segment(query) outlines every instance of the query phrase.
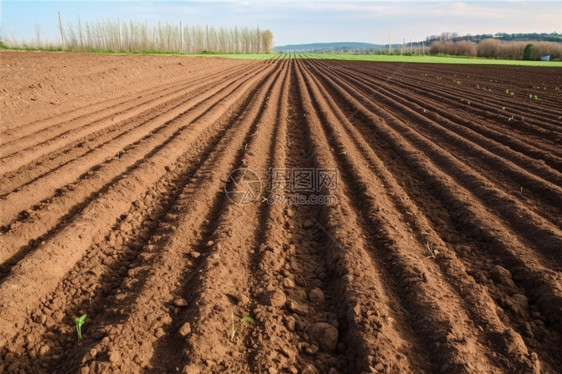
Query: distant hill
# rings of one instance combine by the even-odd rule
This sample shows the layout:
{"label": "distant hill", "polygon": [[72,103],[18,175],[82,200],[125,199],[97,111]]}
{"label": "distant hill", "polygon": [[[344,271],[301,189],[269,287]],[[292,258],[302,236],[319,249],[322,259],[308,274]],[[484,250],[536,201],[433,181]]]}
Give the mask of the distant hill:
{"label": "distant hill", "polygon": [[388,48],[388,45],[384,45],[358,42],[332,42],[330,43],[319,43],[299,44],[279,46],[274,47],[272,51],[277,52],[318,53],[329,52],[344,52],[367,51],[377,51],[382,48]]}

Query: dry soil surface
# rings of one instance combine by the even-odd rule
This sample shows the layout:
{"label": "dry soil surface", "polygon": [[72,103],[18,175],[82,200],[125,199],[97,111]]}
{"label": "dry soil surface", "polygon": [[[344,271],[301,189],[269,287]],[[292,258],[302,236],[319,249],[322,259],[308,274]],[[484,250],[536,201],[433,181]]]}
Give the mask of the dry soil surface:
{"label": "dry soil surface", "polygon": [[[250,61],[210,58],[1,52],[0,199],[0,372],[15,373],[409,373],[555,373],[562,364],[562,69],[351,62],[293,59]],[[73,320],[87,313],[80,341]]]}

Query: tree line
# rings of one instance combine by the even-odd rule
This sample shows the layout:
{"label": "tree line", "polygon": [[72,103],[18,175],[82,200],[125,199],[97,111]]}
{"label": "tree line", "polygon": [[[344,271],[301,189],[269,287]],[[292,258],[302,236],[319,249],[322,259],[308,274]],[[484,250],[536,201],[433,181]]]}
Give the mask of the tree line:
{"label": "tree line", "polygon": [[542,56],[549,55],[551,59],[558,60],[562,58],[562,43],[542,41],[509,41],[507,42],[496,39],[489,38],[484,39],[477,43],[472,41],[462,40],[455,41],[451,40],[439,41],[434,41],[431,45],[429,53],[435,55],[439,54],[478,57],[509,59],[521,59],[538,60]]}
{"label": "tree line", "polygon": [[263,30],[258,27],[220,27],[195,25],[162,23],[150,26],[145,22],[110,20],[91,22],[82,22],[79,17],[77,22],[68,24],[64,26],[60,25],[60,42],[46,42],[41,39],[41,26],[36,22],[34,40],[17,42],[13,39],[10,43],[12,47],[19,47],[57,49],[80,51],[149,52],[202,53],[208,52],[225,53],[271,53],[273,45],[273,33],[269,30]]}
{"label": "tree line", "polygon": [[536,42],[541,41],[562,42],[562,34],[554,32],[550,33],[508,33],[500,32],[492,34],[491,33],[485,34],[477,34],[473,35],[471,34],[461,35],[456,32],[444,32],[438,35],[431,35],[426,37],[425,43],[428,45],[435,41],[446,41],[450,40],[455,41],[459,41],[463,40],[470,41],[477,43],[485,39],[494,39],[504,41],[534,41]]}

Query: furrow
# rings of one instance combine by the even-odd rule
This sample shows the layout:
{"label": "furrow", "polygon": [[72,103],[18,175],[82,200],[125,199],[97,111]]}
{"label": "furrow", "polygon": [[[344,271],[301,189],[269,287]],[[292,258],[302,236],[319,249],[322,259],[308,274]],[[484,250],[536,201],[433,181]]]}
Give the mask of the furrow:
{"label": "furrow", "polygon": [[299,85],[306,117],[311,130],[311,138],[318,164],[331,169],[337,169],[340,177],[335,193],[338,203],[325,211],[324,221],[319,222],[331,240],[326,252],[326,261],[330,266],[330,271],[341,280],[340,297],[346,308],[346,343],[351,349],[346,353],[352,357],[355,351],[358,355],[348,363],[356,371],[365,370],[395,372],[417,372],[432,371],[436,369],[429,351],[424,348],[424,343],[419,340],[411,324],[411,316],[399,302],[399,286],[374,259],[371,254],[374,244],[368,228],[356,212],[353,200],[355,192],[353,182],[345,178],[344,171],[338,161],[341,150],[332,148],[330,142],[332,134],[325,134],[322,124],[326,109],[317,107],[307,85],[310,75],[299,76]]}
{"label": "furrow", "polygon": [[[400,301],[411,317],[413,327],[425,344],[433,347],[432,351],[441,353],[432,355],[432,361],[440,368],[447,367],[456,372],[466,372],[495,367],[486,355],[486,348],[481,344],[480,330],[472,328],[473,322],[466,312],[464,302],[444,280],[439,271],[427,263],[425,246],[428,242],[420,242],[412,234],[413,228],[399,215],[388,216],[385,212],[397,210],[392,195],[385,191],[384,184],[376,174],[368,175],[370,166],[356,150],[353,143],[345,134],[341,125],[334,127],[346,120],[342,114],[338,117],[316,101],[322,96],[311,78],[306,84],[313,90],[313,97],[331,148],[340,154],[339,162],[343,178],[354,182],[355,199],[351,199],[354,207],[361,214],[364,224],[371,229],[366,232],[378,245],[371,249],[372,258],[384,269],[385,278],[393,279],[400,290],[396,292]],[[447,300],[447,307],[440,301]],[[342,149],[345,155],[341,157]]]}
{"label": "furrow", "polygon": [[[206,267],[214,268],[210,263],[214,261],[217,252],[204,243],[206,247],[201,246],[199,233],[204,233],[219,224],[216,220],[221,218],[228,200],[222,189],[225,175],[242,161],[245,147],[257,129],[259,116],[250,121],[246,120],[259,114],[264,97],[279,71],[279,67],[271,67],[277,71],[260,82],[260,90],[252,95],[252,100],[245,111],[232,120],[236,121],[237,130],[228,132],[219,145],[214,157],[207,159],[205,164],[197,171],[203,182],[195,188],[185,191],[176,205],[180,207],[174,227],[163,227],[162,234],[167,236],[161,253],[150,268],[148,279],[133,301],[119,306],[128,317],[110,328],[116,331],[129,330],[134,333],[135,337],[117,335],[105,342],[99,342],[94,346],[97,351],[105,353],[110,359],[113,351],[119,351],[120,358],[118,362],[99,359],[91,362],[88,366],[97,371],[120,371],[119,364],[138,365],[138,370],[161,372],[175,369],[175,364],[183,356],[182,351],[185,347],[175,346],[178,356],[167,358],[157,354],[161,345],[165,345],[168,339],[178,339],[179,327],[176,323],[188,305],[181,305],[174,301],[182,296],[182,288],[187,286],[187,282],[199,272],[207,272]],[[185,298],[189,303],[192,298]],[[239,152],[231,152],[233,148]]]}
{"label": "furrow", "polygon": [[[37,169],[48,171],[63,165],[70,160],[77,158],[97,147],[97,143],[101,143],[104,135],[106,139],[114,138],[130,129],[156,117],[159,113],[172,110],[184,103],[187,98],[199,95],[204,89],[213,87],[213,81],[219,79],[224,80],[223,71],[203,78],[177,83],[163,91],[159,91],[146,97],[142,95],[135,95],[135,105],[127,108],[105,108],[99,112],[104,115],[100,118],[86,117],[70,121],[67,127],[64,123],[56,125],[60,129],[47,128],[33,135],[35,140],[26,138],[5,146],[0,165],[2,172],[2,178],[10,182],[2,186],[1,195],[18,186],[13,184],[29,181],[40,176]],[[230,75],[236,75],[247,69],[238,69]],[[33,163],[31,173],[28,169],[30,163]],[[27,179],[19,181],[22,177]],[[35,167],[38,163],[39,168]]]}
{"label": "furrow", "polygon": [[553,204],[562,206],[562,187],[562,174],[515,152],[506,147],[500,146],[484,137],[466,129],[461,125],[441,117],[430,118],[423,112],[423,108],[412,103],[410,99],[406,100],[403,92],[378,86],[368,85],[363,81],[346,74],[348,82],[354,82],[362,97],[368,96],[371,100],[375,100],[389,108],[406,122],[411,123],[413,129],[431,139],[442,139],[443,146],[448,146],[450,152],[457,154],[461,151],[472,160],[471,164],[475,167],[478,163],[487,165],[479,169],[486,169],[491,165],[499,170],[503,170],[506,178],[515,182],[505,182],[512,185],[516,182],[525,189],[531,189],[537,196],[550,197]]}
{"label": "furrow", "polygon": [[[35,251],[18,263],[0,286],[0,299],[2,303],[0,311],[1,340],[0,347],[4,347],[24,318],[24,311],[36,304],[37,300],[53,290],[63,275],[76,264],[88,248],[111,228],[113,221],[103,217],[117,217],[128,211],[131,202],[140,198],[147,186],[151,185],[167,172],[165,167],[173,164],[183,152],[202,132],[208,125],[213,123],[244,95],[249,88],[259,83],[265,72],[254,76],[251,81],[246,82],[233,94],[213,105],[213,110],[206,113],[192,126],[185,128],[171,141],[153,155],[150,163],[144,163],[109,188],[105,194],[97,199],[80,213],[71,224],[50,238]],[[30,280],[28,274],[36,274]]]}
{"label": "furrow", "polygon": [[[451,291],[456,294],[462,309],[466,310],[469,321],[466,328],[477,332],[479,343],[495,354],[488,359],[495,362],[497,370],[513,370],[513,352],[517,351],[525,357],[516,364],[521,368],[533,368],[541,367],[540,362],[532,357],[526,347],[522,351],[519,347],[521,339],[521,326],[505,322],[505,316],[488,291],[477,283],[473,277],[474,268],[461,262],[455,248],[465,248],[466,242],[461,245],[446,232],[442,230],[445,218],[435,219],[435,203],[428,208],[427,201],[409,198],[415,190],[417,196],[424,192],[420,187],[424,185],[422,180],[409,183],[406,190],[397,182],[407,180],[410,174],[405,171],[401,173],[400,168],[391,156],[380,160],[377,153],[385,153],[386,147],[380,147],[382,140],[369,136],[369,127],[360,119],[353,119],[352,110],[346,102],[338,103],[330,101],[338,116],[334,123],[341,123],[351,141],[346,149],[346,156],[356,152],[358,156],[348,158],[359,161],[352,170],[368,170],[380,179],[380,184],[385,191],[392,191],[390,198],[392,207],[386,211],[398,212],[403,222],[407,225],[405,229],[399,231],[409,235],[419,243],[416,247],[422,249],[418,267],[424,274],[422,280],[428,277],[435,278],[440,285],[451,284]],[[528,342],[527,347],[535,347],[534,341],[525,338]],[[349,112],[347,116],[336,108]]]}
{"label": "furrow", "polygon": [[[179,83],[180,84],[214,75],[218,72],[220,74],[226,71],[237,69],[236,65],[223,68],[219,62],[215,65],[210,67],[207,64],[200,73],[196,72],[188,78],[175,83],[165,83],[136,92],[134,95],[124,96],[103,100],[62,114],[7,129],[0,134],[1,145],[6,145],[23,138],[34,137],[42,131],[46,134],[57,135],[56,131],[66,131],[76,122],[82,122],[89,123],[97,121],[105,117],[108,109],[115,113],[121,112],[125,108],[136,107],[140,98],[170,90],[175,91]],[[174,70],[172,73],[183,77],[183,71]],[[44,136],[42,137],[37,137],[37,141],[45,141]],[[239,63],[245,64],[241,59]],[[166,82],[170,79],[166,76]],[[150,64],[155,63],[151,61]]]}
{"label": "furrow", "polygon": [[72,160],[62,167],[54,170],[45,176],[30,183],[4,197],[0,202],[0,222],[6,225],[16,218],[19,213],[25,209],[37,204],[53,195],[55,191],[74,181],[97,165],[117,156],[129,145],[139,142],[144,138],[150,137],[157,131],[172,133],[189,125],[188,119],[202,115],[209,108],[204,106],[205,100],[217,94],[224,95],[221,91],[225,89],[231,90],[241,83],[235,80],[222,83],[203,95],[193,98],[189,98],[173,110],[162,112],[156,119],[146,121],[136,128],[117,137],[79,158]]}
{"label": "furrow", "polygon": [[[470,187],[475,195],[484,202],[493,213],[504,220],[506,224],[512,226],[516,235],[520,232],[528,232],[533,234],[523,237],[519,236],[518,240],[531,244],[541,255],[545,257],[545,261],[553,261],[560,264],[556,249],[560,246],[562,238],[560,231],[555,225],[532,211],[525,205],[503,191],[499,190],[486,176],[478,173],[458,156],[446,151],[441,145],[434,143],[432,138],[423,135],[417,132],[414,126],[410,126],[391,111],[385,107],[381,107],[371,99],[360,103],[357,98],[362,96],[345,82],[336,77],[331,78],[339,84],[336,88],[356,106],[355,115],[361,113],[368,118],[378,115],[404,137],[413,143],[414,149],[420,149],[442,168],[446,168],[448,174],[456,179],[459,184]],[[548,196],[553,198],[557,195],[553,192]]]}
{"label": "furrow", "polygon": [[[393,87],[399,87],[403,90],[392,89],[388,84],[385,89],[398,94],[398,97],[408,98],[408,104],[415,103],[418,111],[422,111],[433,120],[443,123],[443,118],[462,126],[461,131],[470,134],[469,129],[488,139],[492,140],[536,160],[541,160],[558,171],[562,171],[562,160],[557,154],[558,150],[554,147],[547,146],[544,141],[534,141],[528,138],[517,137],[513,135],[513,128],[502,125],[502,122],[511,122],[502,117],[490,124],[490,115],[471,116],[466,118],[451,111],[451,106],[460,107],[458,98],[450,99],[443,97],[440,91],[435,90],[428,86],[416,87],[421,82],[402,79],[394,81]],[[380,77],[375,78],[372,74],[358,70],[359,74],[354,75],[364,82],[368,82],[372,85],[380,85]],[[337,69],[345,75],[350,73],[344,69]],[[404,95],[404,89],[408,91],[408,96]],[[324,67],[326,65],[318,65]]]}
{"label": "furrow", "polygon": [[[510,231],[497,217],[493,217],[464,185],[454,183],[453,179],[438,168],[438,164],[431,161],[413,145],[408,142],[405,136],[409,133],[405,130],[402,135],[389,126],[388,122],[399,129],[402,125],[397,121],[393,120],[387,112],[380,117],[376,117],[350,96],[340,90],[340,95],[353,107],[356,114],[358,109],[364,116],[359,118],[370,124],[370,130],[378,134],[388,147],[394,148],[414,172],[421,175],[446,204],[450,214],[466,232],[480,242],[487,242],[486,247],[496,255],[495,262],[513,273],[513,278],[522,289],[531,302],[537,304],[541,312],[553,326],[555,330],[560,330],[560,324],[559,311],[562,306],[560,279],[556,272],[550,269],[552,265],[538,256],[536,251],[530,249],[520,241],[521,233]],[[440,159],[441,163],[446,162]]]}
{"label": "furrow", "polygon": [[[157,131],[124,149],[123,156],[112,158],[99,165],[95,165],[92,169],[80,176],[78,180],[68,185],[58,193],[40,203],[31,210],[27,211],[22,220],[4,226],[2,237],[4,243],[1,247],[0,260],[11,259],[7,262],[12,264],[28,252],[41,241],[41,236],[51,234],[55,232],[86,205],[97,197],[99,193],[114,183],[126,173],[150,159],[151,154],[170,141],[185,127],[212,108],[212,103],[232,93],[246,81],[250,79],[244,76],[234,79],[222,90],[212,92],[205,98],[199,99],[200,104],[190,112],[182,116],[176,121],[167,122],[161,127],[161,131]],[[27,248],[21,248],[28,244]]]}
{"label": "furrow", "polygon": [[[298,372],[305,370],[316,370],[323,372],[338,370],[345,372],[355,363],[354,358],[350,366],[346,358],[346,346],[339,341],[340,318],[345,318],[345,313],[340,310],[339,294],[334,294],[330,274],[322,254],[329,237],[318,227],[312,224],[322,213],[322,207],[282,201],[286,198],[299,197],[309,200],[314,191],[309,190],[299,191],[293,183],[284,185],[288,172],[294,184],[298,183],[296,174],[301,170],[311,170],[315,166],[310,145],[308,128],[298,101],[299,95],[293,61],[277,105],[279,112],[276,116],[280,121],[274,134],[276,142],[269,150],[271,163],[268,175],[267,201],[261,221],[264,227],[260,230],[257,251],[251,257],[252,276],[249,282],[251,309],[259,322],[245,340],[245,345],[253,347],[249,354],[252,372],[271,370]],[[331,334],[327,342],[319,338],[323,332]],[[277,180],[276,175],[281,177],[281,181]]]}
{"label": "furrow", "polygon": [[[154,185],[149,187],[142,198],[133,202],[128,212],[118,218],[110,233],[89,248],[84,256],[64,278],[53,293],[45,297],[13,340],[10,347],[18,346],[27,353],[21,356],[7,356],[5,360],[8,368],[19,363],[19,367],[31,372],[52,372],[61,367],[70,371],[93,359],[89,346],[105,337],[104,332],[112,333],[110,324],[124,317],[119,307],[120,303],[132,302],[145,281],[152,262],[161,254],[167,233],[177,220],[179,202],[182,195],[206,182],[199,172],[210,157],[217,157],[217,146],[236,122],[228,120],[244,111],[252,93],[250,91],[240,106],[203,133],[195,142],[194,146],[169,167],[169,171]],[[75,330],[68,328],[67,322],[84,313],[88,313],[88,326],[84,331],[84,344],[75,345]],[[37,354],[43,345],[49,346],[49,354],[41,356]]]}

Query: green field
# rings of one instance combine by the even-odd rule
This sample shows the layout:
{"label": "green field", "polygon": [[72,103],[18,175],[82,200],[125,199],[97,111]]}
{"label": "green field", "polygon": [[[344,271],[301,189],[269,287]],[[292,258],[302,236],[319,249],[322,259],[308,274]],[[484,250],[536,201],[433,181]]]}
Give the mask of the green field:
{"label": "green field", "polygon": [[[454,64],[499,65],[533,66],[550,67],[562,67],[562,61],[535,61],[513,60],[462,57],[446,56],[412,56],[390,55],[382,55],[340,54],[336,53],[328,54],[316,54],[312,53],[304,54],[289,53],[281,54],[282,58],[289,58],[330,59],[335,60],[358,61],[387,62],[418,63],[433,63]],[[270,54],[213,54],[195,55],[197,56],[220,57],[248,59],[257,59],[261,60],[278,57],[278,53]]]}
{"label": "green field", "polygon": [[[260,54],[229,54],[215,53],[187,54],[172,52],[144,51],[130,53],[129,54],[166,55],[193,57],[218,57],[244,59],[264,60],[275,58],[297,58],[358,61],[385,62],[416,63],[468,64],[475,65],[505,65],[528,66],[553,67],[562,67],[562,61],[537,61],[509,60],[455,56],[414,56],[367,54],[324,53],[290,53],[282,54],[278,53]],[[0,44],[0,49],[9,50],[64,52],[59,49],[12,48],[8,48]],[[121,54],[125,55],[129,53],[99,50],[90,50],[85,53],[100,53]]]}
{"label": "green field", "polygon": [[459,64],[500,65],[540,66],[557,67],[562,67],[562,61],[534,61],[512,60],[493,59],[481,58],[458,57],[450,56],[411,56],[389,55],[366,55],[344,54],[305,54],[306,58],[329,59],[351,60],[362,61],[387,62],[433,63]]}

